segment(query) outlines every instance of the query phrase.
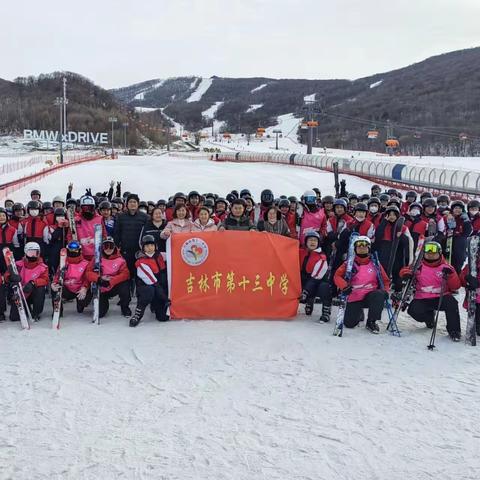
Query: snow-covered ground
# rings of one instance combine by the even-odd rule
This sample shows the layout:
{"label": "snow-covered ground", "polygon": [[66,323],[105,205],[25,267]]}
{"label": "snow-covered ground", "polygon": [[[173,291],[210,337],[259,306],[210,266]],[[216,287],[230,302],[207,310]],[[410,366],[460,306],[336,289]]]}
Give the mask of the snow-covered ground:
{"label": "snow-covered ground", "polygon": [[[333,324],[317,325],[313,320],[320,314],[318,305],[312,318],[303,315],[303,306],[294,321],[175,321],[160,324],[147,313],[144,321],[136,330],[128,327],[113,299],[110,312],[99,327],[90,324],[90,308],[82,315],[75,314],[73,304],[67,304],[60,331],[50,330],[48,301],[43,319],[27,332],[20,331],[18,323],[0,324],[2,422],[0,426],[0,479],[111,479],[252,480],[387,479],[391,480],[478,479],[480,446],[476,418],[480,388],[478,372],[480,350],[446,339],[442,313],[436,352],[426,351],[430,333],[404,315],[400,317],[401,339],[385,333],[375,337],[362,328],[346,331],[343,338],[332,337]],[[333,193],[332,174],[305,168],[266,164],[213,163],[206,160],[161,156],[157,157],[123,157],[67,168],[40,181],[37,185],[45,199],[65,193],[67,184],[73,180],[75,197],[90,185],[93,191],[106,189],[111,179],[121,180],[123,189],[140,193],[143,199],[159,199],[179,190],[215,191],[223,195],[232,188],[249,188],[257,199],[262,188],[272,188],[275,194],[299,194],[315,185],[326,193]],[[369,190],[370,182],[347,177],[347,186],[358,193]],[[30,187],[14,194],[15,200],[26,200]]]}
{"label": "snow-covered ground", "polygon": [[[203,157],[192,159],[163,155],[145,157],[121,156],[116,160],[104,160],[83,164],[62,170],[40,181],[36,186],[41,189],[43,198],[47,199],[59,194],[64,194],[69,183],[74,182],[73,196],[78,197],[84,193],[85,188],[91,186],[94,192],[107,190],[110,180],[121,181],[124,191],[137,192],[146,200],[156,200],[167,197],[180,190],[187,193],[191,190],[211,191],[225,195],[233,189],[248,188],[257,200],[263,188],[272,188],[277,196],[283,194],[301,196],[304,191],[321,185],[325,194],[334,194],[333,177],[331,173],[309,168],[267,164],[218,163],[210,161]],[[369,191],[370,182],[351,176],[341,176],[347,179],[348,188],[365,192]],[[31,184],[11,195],[15,201],[24,201],[31,189]]]}
{"label": "snow-covered ground", "polygon": [[202,112],[202,116],[206,117],[208,119],[212,119],[215,117],[216,113],[221,106],[222,106],[224,102],[218,101],[220,102],[216,102],[210,107],[204,111]]}

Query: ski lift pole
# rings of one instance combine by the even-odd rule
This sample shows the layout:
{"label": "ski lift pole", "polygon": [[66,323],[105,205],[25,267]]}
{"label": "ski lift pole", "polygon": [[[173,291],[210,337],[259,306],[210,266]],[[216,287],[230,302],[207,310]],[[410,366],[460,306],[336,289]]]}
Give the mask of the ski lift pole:
{"label": "ski lift pole", "polygon": [[333,162],[332,166],[333,168],[334,178],[334,182],[335,194],[336,198],[339,198],[339,189],[340,191],[339,179],[338,162]]}

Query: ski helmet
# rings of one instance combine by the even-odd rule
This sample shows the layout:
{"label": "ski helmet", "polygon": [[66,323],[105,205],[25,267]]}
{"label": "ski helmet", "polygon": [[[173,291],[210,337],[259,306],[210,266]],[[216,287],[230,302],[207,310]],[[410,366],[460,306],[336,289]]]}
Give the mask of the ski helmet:
{"label": "ski helmet", "polygon": [[86,195],[80,198],[80,205],[81,207],[86,206],[91,206],[95,207],[95,201],[93,197],[88,195]]}
{"label": "ski helmet", "polygon": [[115,244],[114,240],[111,236],[107,236],[107,237],[103,239],[102,244],[103,248],[106,244],[111,244],[112,247],[110,248],[115,248]]}
{"label": "ski helmet", "polygon": [[67,256],[70,257],[76,257],[80,256],[81,252],[81,245],[78,241],[74,240],[73,240],[68,243],[66,247],[67,251]]}
{"label": "ski helmet", "polygon": [[272,204],[274,200],[274,196],[272,190],[268,189],[266,189],[261,192],[260,199],[261,203],[266,206]]}
{"label": "ski helmet", "polygon": [[397,205],[388,205],[385,210],[384,213],[384,214],[386,217],[389,213],[394,212],[397,216],[398,218],[400,215],[400,211]]}
{"label": "ski helmet", "polygon": [[[472,208],[476,208],[480,209],[480,200],[475,199],[468,201],[467,207],[468,209]],[[15,211],[15,206],[14,204],[13,210]]]}
{"label": "ski helmet", "polygon": [[31,210],[40,210],[41,208],[41,203],[35,200],[32,200],[28,202],[27,207],[27,212]]}
{"label": "ski helmet", "polygon": [[396,197],[391,197],[386,206],[395,205],[399,207],[401,206],[401,201]]}
{"label": "ski helmet", "polygon": [[77,205],[77,200],[73,198],[69,198],[66,202],[66,206],[67,208],[74,207],[74,209]]}
{"label": "ski helmet", "polygon": [[409,206],[408,211],[410,212],[411,210],[416,208],[419,209],[420,213],[423,211],[423,206],[418,202],[412,202]]}
{"label": "ski helmet", "polygon": [[47,201],[45,202],[43,202],[42,206],[43,212],[48,213],[53,210],[53,207],[51,202]]}
{"label": "ski helmet", "polygon": [[433,196],[431,192],[425,191],[420,194],[420,200],[423,205],[424,200],[428,198],[433,198]]}
{"label": "ski helmet", "polygon": [[436,201],[437,199],[437,205],[442,203],[447,205],[450,204],[450,199],[448,195],[444,194],[440,194],[439,196],[438,194]]}
{"label": "ski helmet", "polygon": [[177,199],[183,199],[186,203],[187,199],[187,198],[185,194],[181,192],[177,192],[173,197],[173,202],[175,203]]}
{"label": "ski helmet", "polygon": [[380,206],[380,200],[376,197],[372,197],[368,200],[367,205],[369,206],[373,204],[376,204]]}
{"label": "ski helmet", "polygon": [[359,235],[354,241],[354,248],[360,243],[366,244],[369,248],[370,250],[371,246],[371,239],[367,236],[363,235]]}
{"label": "ski helmet", "polygon": [[28,242],[25,244],[24,251],[25,255],[30,258],[34,257],[38,257],[40,254],[40,247],[38,243],[36,242]]}
{"label": "ski helmet", "polygon": [[364,203],[369,201],[368,200],[370,199],[370,195],[368,194],[364,194],[359,197],[359,201]]}
{"label": "ski helmet", "polygon": [[105,210],[103,209],[111,210],[112,206],[112,204],[107,200],[102,202],[101,202],[98,207],[99,210]]}
{"label": "ski helmet", "polygon": [[149,235],[144,235],[141,240],[141,244],[142,248],[147,244],[156,244],[155,239],[153,235],[147,234]]}
{"label": "ski helmet", "polygon": [[34,195],[38,195],[40,199],[41,195],[41,192],[37,189],[33,189],[35,190],[32,190],[30,196],[31,194],[31,198]]}
{"label": "ski helmet", "polygon": [[240,197],[242,197],[242,198],[247,195],[251,196],[251,194],[249,190],[247,189],[242,189],[240,192]]}
{"label": "ski helmet", "polygon": [[287,199],[281,199],[278,204],[278,208],[290,208],[290,201]]}
{"label": "ski helmet", "polygon": [[327,196],[322,197],[322,204],[329,203],[333,204],[335,199],[334,198],[334,197],[330,195],[325,195]]}
{"label": "ski helmet", "polygon": [[358,200],[358,196],[354,193],[349,193],[348,195],[348,199],[349,201],[353,199]]}
{"label": "ski helmet", "polygon": [[381,203],[386,203],[390,200],[390,196],[388,194],[384,193],[382,194],[378,197]]}
{"label": "ski helmet", "polygon": [[366,204],[361,202],[359,203],[358,203],[353,207],[353,211],[355,212],[359,211],[368,212],[368,208]]}
{"label": "ski helmet", "polygon": [[239,197],[237,197],[233,194],[232,193],[228,193],[226,197],[226,199],[230,204],[234,204],[232,203]]}
{"label": "ski helmet", "polygon": [[293,196],[289,196],[288,199],[291,203],[297,203],[298,201],[297,197]]}
{"label": "ski helmet", "polygon": [[65,200],[59,195],[58,195],[54,197],[52,201],[52,204],[57,203],[62,203],[62,205],[65,205]]}
{"label": "ski helmet", "polygon": [[463,201],[459,200],[455,200],[451,202],[450,209],[453,211],[454,208],[457,207],[461,208],[462,212],[465,212],[465,205]]}
{"label": "ski helmet", "polygon": [[315,205],[317,200],[317,198],[316,194],[314,190],[308,190],[304,192],[303,196],[303,200],[306,205]]}
{"label": "ski helmet", "polygon": [[166,208],[167,202],[167,201],[163,199],[159,199],[161,200],[158,200],[156,206],[165,206]]}
{"label": "ski helmet", "polygon": [[378,195],[381,191],[381,187],[379,185],[375,184],[371,187],[372,196],[373,194],[374,196],[376,191]]}
{"label": "ski helmet", "polygon": [[235,198],[231,203],[232,207],[234,205],[242,205],[245,209],[247,205],[245,199],[241,198]]}
{"label": "ski helmet", "polygon": [[410,198],[413,198],[413,201],[416,201],[417,197],[417,193],[414,191],[407,191],[405,197],[408,202],[409,197]]}
{"label": "ski helmet", "polygon": [[422,203],[425,210],[428,207],[432,207],[436,208],[437,207],[436,200],[433,198],[425,198]]}
{"label": "ski helmet", "polygon": [[321,238],[318,232],[317,232],[313,230],[307,230],[309,231],[305,232],[304,239],[304,244],[306,245],[308,238],[315,238],[318,240],[318,244],[320,244]]}
{"label": "ski helmet", "polygon": [[347,207],[347,203],[345,199],[341,198],[337,199],[336,199],[333,204],[335,209],[336,206],[342,206],[346,211]]}

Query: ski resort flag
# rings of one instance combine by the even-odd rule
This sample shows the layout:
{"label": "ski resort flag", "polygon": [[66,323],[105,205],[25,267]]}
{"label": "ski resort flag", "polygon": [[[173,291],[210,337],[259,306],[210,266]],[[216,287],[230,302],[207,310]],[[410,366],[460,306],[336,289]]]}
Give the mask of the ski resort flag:
{"label": "ski resort flag", "polygon": [[299,270],[298,241],[289,238],[264,232],[223,231],[174,234],[168,242],[167,253],[167,263],[169,267],[169,285],[171,302],[170,311],[171,318],[178,319],[288,319],[296,316],[301,288]]}

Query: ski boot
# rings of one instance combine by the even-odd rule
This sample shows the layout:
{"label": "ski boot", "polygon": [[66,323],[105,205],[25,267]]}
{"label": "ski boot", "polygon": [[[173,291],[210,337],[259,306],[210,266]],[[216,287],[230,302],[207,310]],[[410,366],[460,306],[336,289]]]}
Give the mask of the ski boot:
{"label": "ski boot", "polygon": [[476,332],[477,336],[480,336],[480,322],[476,322]]}
{"label": "ski boot", "polygon": [[461,332],[455,331],[453,331],[449,333],[449,335],[452,341],[457,342],[459,342],[461,338]]}
{"label": "ski boot", "polygon": [[128,318],[132,316],[132,312],[130,308],[128,306],[126,307],[121,308],[121,312],[123,316]]}
{"label": "ski boot", "polygon": [[314,298],[312,298],[307,301],[305,305],[305,313],[307,316],[311,316],[313,312],[314,304]]}
{"label": "ski boot", "polygon": [[329,305],[322,305],[322,313],[318,321],[320,323],[326,323],[330,321],[331,310],[331,306]]}
{"label": "ski boot", "polygon": [[392,308],[395,309],[399,308],[402,295],[402,292],[400,291],[393,291],[390,296],[390,298],[392,302]]}
{"label": "ski boot", "polygon": [[143,316],[143,312],[141,308],[137,308],[136,307],[135,312],[131,317],[129,321],[129,326],[132,327],[136,327],[140,322]]}
{"label": "ski boot", "polygon": [[304,304],[305,304],[308,296],[308,292],[305,290],[303,290],[299,298],[299,303]]}
{"label": "ski boot", "polygon": [[425,320],[426,327],[430,329],[433,329],[434,325],[434,319],[432,318],[430,318]]}
{"label": "ski boot", "polygon": [[0,313],[0,322],[4,322],[6,319],[5,315],[4,313]]}
{"label": "ski boot", "polygon": [[367,330],[374,334],[378,334],[379,332],[379,328],[375,320],[373,320],[367,319],[366,326]]}

